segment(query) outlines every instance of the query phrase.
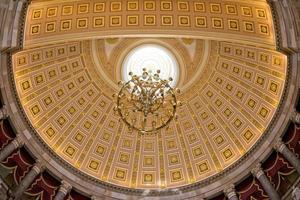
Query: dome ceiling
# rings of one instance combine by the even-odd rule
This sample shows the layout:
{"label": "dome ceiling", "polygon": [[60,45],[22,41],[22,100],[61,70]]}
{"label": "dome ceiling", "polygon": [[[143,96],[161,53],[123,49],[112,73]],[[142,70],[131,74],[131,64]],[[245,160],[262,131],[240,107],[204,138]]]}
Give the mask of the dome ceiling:
{"label": "dome ceiling", "polygon": [[[285,85],[287,62],[286,56],[276,51],[273,22],[269,7],[265,0],[247,1],[163,1],[88,1],[33,1],[29,7],[24,34],[24,49],[13,55],[13,68],[16,91],[25,114],[35,131],[50,148],[61,158],[78,170],[98,180],[120,186],[132,188],[148,188],[152,189],[180,187],[204,180],[225,170],[232,166],[249,151],[264,133],[276,113]],[[175,55],[179,65],[179,75],[178,86],[184,91],[179,98],[186,103],[178,110],[180,120],[172,122],[170,127],[151,135],[142,135],[134,131],[129,131],[126,126],[118,121],[118,116],[114,115],[112,95],[117,89],[116,83],[121,77],[121,64],[129,51],[140,44],[156,44],[168,49]]]}

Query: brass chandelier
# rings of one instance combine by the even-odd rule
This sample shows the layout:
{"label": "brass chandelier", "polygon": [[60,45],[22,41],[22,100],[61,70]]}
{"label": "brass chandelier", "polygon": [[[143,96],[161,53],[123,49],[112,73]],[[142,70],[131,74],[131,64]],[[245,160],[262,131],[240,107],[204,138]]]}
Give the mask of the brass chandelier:
{"label": "brass chandelier", "polygon": [[130,130],[136,130],[142,133],[150,133],[169,126],[169,124],[174,118],[177,119],[176,109],[181,106],[181,102],[177,101],[176,94],[181,93],[178,88],[174,89],[169,85],[173,80],[171,77],[167,80],[160,78],[160,70],[153,74],[152,72],[144,68],[141,76],[134,75],[132,72],[129,72],[131,79],[126,82],[119,81],[118,85],[121,87],[119,92],[113,95],[116,100],[116,105],[113,110],[119,115],[121,120],[127,125]]}

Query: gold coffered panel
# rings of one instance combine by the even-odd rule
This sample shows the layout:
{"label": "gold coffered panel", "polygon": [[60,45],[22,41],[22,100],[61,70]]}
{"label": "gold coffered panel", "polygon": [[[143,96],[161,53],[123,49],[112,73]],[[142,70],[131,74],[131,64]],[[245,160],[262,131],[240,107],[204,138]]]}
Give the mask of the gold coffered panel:
{"label": "gold coffered panel", "polygon": [[236,41],[243,41],[252,44],[267,46],[274,46],[274,29],[271,12],[267,2],[263,0],[249,1],[243,1],[233,0],[229,1],[215,0],[180,1],[158,0],[149,1],[139,0],[126,1],[116,0],[103,1],[95,0],[87,2],[85,1],[72,0],[64,1],[55,0],[46,2],[33,1],[28,10],[25,31],[25,46],[39,45],[45,43],[62,42],[68,40],[87,39],[110,36],[121,37],[125,36],[135,37],[139,36],[143,37],[144,34],[155,34],[161,37],[180,36],[184,36],[216,39]]}
{"label": "gold coffered panel", "polygon": [[[270,9],[265,1],[201,1],[138,0],[122,1],[62,1],[53,0],[48,2],[33,1],[28,10],[25,32],[25,49],[13,55],[13,70],[17,93],[27,117],[37,133],[56,154],[75,168],[98,180],[124,187],[153,189],[179,187],[204,180],[225,170],[248,152],[264,133],[274,116],[282,96],[285,85],[287,65],[287,57],[275,50],[274,33]],[[169,49],[179,61],[180,69],[180,87],[184,88],[180,98],[186,102],[178,111],[180,121],[172,122],[169,128],[152,135],[144,135],[129,131],[113,112],[113,102],[111,96],[115,89],[114,85],[120,77],[120,67],[123,58],[130,49],[143,43],[156,43]],[[127,37],[107,37],[118,32],[118,35],[136,34],[139,29],[140,33],[139,38]],[[193,37],[169,37],[173,30],[185,33]],[[160,30],[161,37],[157,37],[157,30]]]}
{"label": "gold coffered panel", "polygon": [[[278,105],[285,84],[286,57],[274,51],[227,42],[215,42],[218,51],[211,50],[207,64],[217,56],[217,61],[211,70],[202,72],[199,77],[208,76],[203,83],[199,82],[180,97],[186,99],[186,103],[179,111],[180,121],[172,124],[170,128],[151,136],[143,136],[133,132],[129,132],[123,124],[118,123],[118,117],[113,114],[111,94],[113,90],[102,80],[93,63],[91,50],[93,41],[60,44],[23,51],[14,55],[14,71],[18,93],[25,112],[38,133],[49,146],[61,157],[80,170],[98,179],[126,187],[143,188],[174,187],[184,185],[202,180],[225,169],[246,153],[260,137],[270,122]],[[117,47],[129,45],[136,40],[116,40],[112,43]],[[178,51],[186,55],[187,47],[183,41],[179,39]],[[120,48],[116,48],[110,55],[119,55]],[[103,46],[101,54],[107,54]],[[97,59],[105,59],[109,56],[101,56]],[[185,63],[190,61],[187,55]],[[174,39],[167,39],[174,44]],[[110,78],[116,81],[111,73]],[[103,39],[99,44],[106,43]],[[200,60],[195,56],[195,60]]]}

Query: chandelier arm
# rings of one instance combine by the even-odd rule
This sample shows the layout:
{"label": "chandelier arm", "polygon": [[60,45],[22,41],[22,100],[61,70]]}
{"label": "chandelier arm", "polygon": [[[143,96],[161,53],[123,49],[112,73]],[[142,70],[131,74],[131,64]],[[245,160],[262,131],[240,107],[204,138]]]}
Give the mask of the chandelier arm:
{"label": "chandelier arm", "polygon": [[[140,102],[139,100],[136,100],[132,98],[132,100],[135,102],[133,104],[137,110],[141,111],[143,109],[141,108],[138,106],[137,107],[137,103],[141,103]],[[139,83],[138,81],[134,81],[132,78],[130,81],[127,82],[133,82],[133,84],[138,85],[139,88],[142,88]],[[131,92],[131,96],[136,96],[132,93],[134,92]],[[138,89],[137,90],[138,92]]]}
{"label": "chandelier arm", "polygon": [[126,86],[129,85],[130,81],[129,81],[123,85],[119,92],[117,96],[117,108],[118,112],[121,117],[122,121],[123,120],[123,116],[124,117],[121,111],[120,104],[120,98],[123,93],[124,88],[128,87]]}
{"label": "chandelier arm", "polygon": [[[123,122],[131,129],[137,130],[141,133],[150,133],[158,130],[168,125],[173,119],[176,115],[176,112],[178,104],[174,90],[169,84],[169,81],[160,79],[158,73],[153,76],[150,72],[146,72],[141,76],[132,75],[132,79],[123,84],[118,94],[117,99],[117,104],[116,108]],[[150,118],[151,120],[153,116],[152,124],[148,124]],[[125,96],[125,101],[121,99]],[[160,113],[162,114],[160,118],[158,117]],[[130,97],[126,97],[126,95],[130,95]],[[134,85],[129,85],[132,83]],[[165,103],[167,103],[165,108]]]}
{"label": "chandelier arm", "polygon": [[[173,105],[173,115],[169,118],[165,124],[167,125],[168,124],[172,121],[175,116],[177,108],[177,106],[175,105]],[[175,95],[171,95],[174,97],[176,103],[177,103],[176,96]]]}
{"label": "chandelier arm", "polygon": [[[156,109],[152,110],[152,112],[155,112],[156,111],[161,107],[163,103],[160,103]],[[162,102],[164,102],[164,97],[162,97]]]}
{"label": "chandelier arm", "polygon": [[[161,88],[162,90],[163,83],[160,83],[152,94],[152,95],[156,93],[156,91],[160,90]],[[155,109],[150,111],[155,112],[156,111],[161,107],[162,103],[160,103],[158,107]],[[162,102],[164,102],[164,94],[162,97]],[[155,100],[156,98],[157,100],[156,95],[153,95],[155,96]]]}

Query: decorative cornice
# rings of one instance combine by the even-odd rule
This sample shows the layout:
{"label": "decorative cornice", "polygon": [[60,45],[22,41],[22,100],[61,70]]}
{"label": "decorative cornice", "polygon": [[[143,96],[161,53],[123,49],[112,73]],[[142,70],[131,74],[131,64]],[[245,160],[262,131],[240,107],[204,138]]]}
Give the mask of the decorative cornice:
{"label": "decorative cornice", "polygon": [[281,33],[282,35],[280,28],[279,17],[275,7],[274,2],[273,0],[267,0],[267,4],[268,3],[270,7],[273,20],[274,28],[275,29],[274,34],[275,32],[276,48],[279,52],[280,51],[282,50],[282,40]]}
{"label": "decorative cornice", "polygon": [[19,27],[18,32],[19,30],[18,38],[19,36],[18,40],[19,44],[18,45],[19,48],[15,51],[22,49],[23,47],[24,39],[23,35],[24,37],[25,24],[27,11],[28,9],[28,7],[32,0],[24,0],[23,3],[23,5],[20,17]]}

